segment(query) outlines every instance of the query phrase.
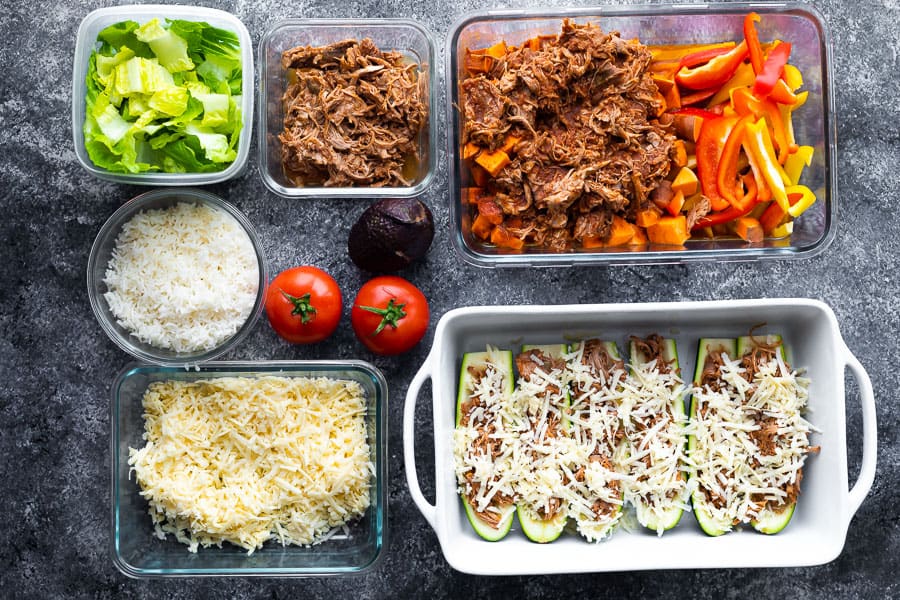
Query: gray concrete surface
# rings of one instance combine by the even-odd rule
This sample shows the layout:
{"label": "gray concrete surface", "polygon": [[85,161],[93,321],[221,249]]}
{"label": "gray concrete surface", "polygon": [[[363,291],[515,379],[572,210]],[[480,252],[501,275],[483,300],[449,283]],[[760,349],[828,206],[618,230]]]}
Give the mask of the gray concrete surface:
{"label": "gray concrete surface", "polygon": [[[403,273],[428,295],[434,318],[420,347],[400,358],[373,358],[354,339],[347,314],[353,293],[366,278],[346,257],[346,235],[365,202],[340,200],[286,200],[266,191],[256,171],[255,142],[249,168],[240,179],[208,188],[237,205],[259,229],[274,272],[296,264],[313,263],[331,272],[345,291],[345,317],[331,342],[312,347],[293,347],[281,342],[264,320],[227,359],[364,358],[382,368],[391,388],[389,453],[390,545],[386,558],[375,571],[347,579],[134,581],[120,575],[109,558],[110,522],[109,389],[114,376],[130,359],[107,339],[92,316],[84,285],[87,256],[96,232],[115,208],[142,189],[98,181],[78,166],[72,146],[70,91],[75,31],[88,11],[110,2],[36,1],[6,4],[0,27],[0,349],[0,597],[69,598],[319,597],[326,598],[589,597],[695,597],[867,598],[900,597],[900,467],[897,351],[900,250],[897,212],[900,165],[900,7],[896,0],[816,1],[832,32],[837,117],[839,213],[836,239],[821,257],[790,262],[532,270],[481,270],[465,265],[451,247],[445,150],[441,149],[438,177],[424,199],[436,214],[437,234],[428,259]],[[412,503],[402,468],[401,405],[410,379],[427,354],[439,315],[454,307],[487,303],[542,304],[745,298],[795,296],[823,299],[835,309],[846,343],[868,369],[875,388],[879,422],[878,471],[872,491],[851,524],[843,554],[832,563],[818,567],[761,570],[638,572],[569,576],[496,578],[473,577],[453,571],[443,558],[436,537]],[[510,4],[463,0],[434,3],[399,0],[212,2],[242,18],[257,43],[265,29],[284,17],[407,17],[423,21],[441,44],[453,20],[468,10]],[[861,421],[852,385],[848,401],[848,445],[851,479],[859,469]],[[427,494],[433,486],[427,451],[421,450],[419,468]],[[427,410],[419,409],[421,449],[431,444]]]}

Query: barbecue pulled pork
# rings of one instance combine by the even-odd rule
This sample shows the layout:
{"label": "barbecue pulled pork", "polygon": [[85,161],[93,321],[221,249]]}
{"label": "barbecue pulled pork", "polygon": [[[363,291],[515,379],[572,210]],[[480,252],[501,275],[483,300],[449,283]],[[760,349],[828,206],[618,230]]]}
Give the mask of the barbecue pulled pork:
{"label": "barbecue pulled pork", "polygon": [[557,38],[546,40],[537,52],[526,46],[515,48],[494,64],[490,71],[467,78],[461,83],[461,109],[464,118],[462,144],[470,142],[493,151],[502,146],[511,134],[517,138],[513,160],[491,181],[491,190],[504,215],[504,226],[519,240],[555,251],[565,250],[587,237],[607,239],[614,213],[632,221],[637,209],[647,206],[649,193],[667,176],[675,137],[670,127],[659,120],[666,106],[648,70],[652,55],[638,40],[624,41],[617,32],[605,33],[595,24],[579,25],[566,19]]}

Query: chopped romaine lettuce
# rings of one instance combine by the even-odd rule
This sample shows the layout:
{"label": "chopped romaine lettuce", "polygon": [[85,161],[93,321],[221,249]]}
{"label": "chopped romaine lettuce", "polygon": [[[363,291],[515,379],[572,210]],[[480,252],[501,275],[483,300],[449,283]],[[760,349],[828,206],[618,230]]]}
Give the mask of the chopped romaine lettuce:
{"label": "chopped romaine lettuce", "polygon": [[242,120],[240,105],[242,91],[242,69],[239,38],[234,34],[202,22],[167,20],[165,25],[154,19],[142,25],[130,20],[110,25],[98,34],[98,46],[89,59],[84,130],[86,150],[96,166],[112,171],[134,173],[149,171],[178,172],[210,172],[223,170],[236,159]]}

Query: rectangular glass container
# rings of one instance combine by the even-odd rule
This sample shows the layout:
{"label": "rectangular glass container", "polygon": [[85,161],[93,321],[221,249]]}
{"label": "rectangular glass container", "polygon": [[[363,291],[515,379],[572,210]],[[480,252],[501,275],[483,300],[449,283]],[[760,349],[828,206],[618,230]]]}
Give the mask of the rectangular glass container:
{"label": "rectangular glass container", "polygon": [[[225,11],[197,6],[132,5],[107,7],[95,10],[87,15],[80,24],[77,35],[74,61],[72,91],[72,122],[74,146],[77,159],[83,168],[98,178],[128,184],[169,186],[182,185],[202,185],[222,182],[237,176],[245,169],[248,160],[252,133],[254,92],[254,74],[252,40],[246,27],[237,17]],[[223,170],[209,173],[168,173],[160,172],[126,173],[112,172],[94,165],[85,148],[83,127],[85,118],[87,85],[85,80],[90,56],[97,46],[97,35],[105,28],[121,21],[132,20],[142,24],[154,18],[201,21],[236,34],[239,38],[242,66],[242,95],[240,108],[243,120],[235,161]]]}
{"label": "rectangular glass container", "polygon": [[[209,362],[194,370],[132,363],[119,374],[111,389],[112,521],[111,551],[114,564],[125,574],[132,577],[229,576],[259,576],[282,577],[336,575],[364,572],[373,567],[384,554],[387,528],[387,384],[380,371],[365,361],[345,361]],[[226,543],[220,547],[199,548],[195,554],[169,534],[164,541],[156,537],[146,501],[141,495],[138,483],[129,474],[129,448],[142,448],[144,428],[142,397],[150,383],[167,380],[194,381],[213,378],[237,376],[251,378],[270,376],[299,377],[328,377],[333,379],[357,381],[361,386],[367,401],[366,421],[371,460],[375,468],[370,487],[370,506],[362,518],[349,524],[349,536],[340,534],[312,547],[285,546],[271,540],[250,556],[245,549]]]}
{"label": "rectangular glass container", "polygon": [[[276,23],[261,39],[259,53],[260,76],[259,81],[259,171],[266,186],[276,194],[286,197],[407,197],[419,195],[428,187],[434,176],[436,156],[436,122],[434,112],[434,99],[436,95],[436,54],[432,36],[422,25],[410,20],[394,19],[308,20],[291,19]],[[377,47],[384,51],[397,50],[412,62],[420,64],[419,77],[427,77],[428,125],[420,132],[419,143],[420,160],[411,185],[399,187],[374,187],[368,186],[348,187],[296,186],[287,179],[283,170],[281,157],[282,145],[278,136],[283,130],[284,109],[282,99],[287,87],[288,75],[281,62],[283,52],[297,46],[322,46],[349,39],[361,40],[370,37]]]}
{"label": "rectangular glass container", "polygon": [[[502,10],[473,13],[463,17],[450,29],[445,48],[445,72],[447,91],[448,143],[450,170],[450,216],[454,246],[468,263],[483,267],[560,266],[691,262],[698,261],[747,261],[763,259],[811,257],[823,252],[833,238],[837,212],[835,155],[836,143],[829,34],[821,14],[813,7],[795,3],[775,4],[722,3],[681,5],[592,7],[545,10]],[[818,201],[795,221],[791,238],[766,240],[753,245],[738,239],[688,240],[683,249],[632,249],[620,247],[553,253],[540,248],[526,248],[520,251],[499,248],[475,238],[470,231],[470,215],[461,195],[471,183],[469,171],[461,157],[460,83],[465,74],[461,61],[466,48],[483,48],[501,40],[515,46],[536,35],[557,35],[566,16],[579,23],[595,22],[605,31],[619,31],[623,39],[637,38],[646,45],[711,43],[743,39],[742,18],[752,10],[762,17],[757,26],[762,43],[777,39],[792,42],[791,63],[800,69],[804,79],[802,90],[810,92],[807,102],[794,115],[794,126],[798,143],[815,147],[812,162],[800,180],[816,194]]]}

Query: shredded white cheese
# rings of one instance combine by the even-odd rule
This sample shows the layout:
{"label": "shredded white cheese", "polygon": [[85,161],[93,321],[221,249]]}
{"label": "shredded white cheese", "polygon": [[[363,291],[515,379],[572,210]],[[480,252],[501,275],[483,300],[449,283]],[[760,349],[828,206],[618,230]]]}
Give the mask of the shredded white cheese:
{"label": "shredded white cheese", "polygon": [[192,352],[212,349],[234,335],[246,321],[254,305],[259,285],[259,267],[251,240],[239,223],[226,212],[211,206],[184,202],[169,208],[141,211],[125,224],[117,239],[104,279],[108,290],[104,296],[116,321],[138,339],[155,347],[180,352]]}
{"label": "shredded white cheese", "polygon": [[[786,494],[783,487],[797,482],[809,450],[808,434],[815,429],[801,416],[807,405],[809,380],[788,369],[779,355],[763,363],[751,383],[744,379],[740,360],[733,360],[723,354],[724,363],[720,370],[721,390],[713,391],[708,386],[693,388],[694,401],[699,403],[697,414],[692,416],[692,432],[696,440],[689,457],[690,464],[696,471],[695,479],[701,495],[707,492],[722,498],[722,506],[717,507],[710,501],[703,502],[703,507],[715,522],[729,529],[733,523],[748,523],[760,517],[764,503],[783,504]],[[774,454],[764,454],[751,433],[760,430],[759,416],[773,419],[778,424],[774,440]]]}
{"label": "shredded white cheese", "polygon": [[273,377],[257,378],[221,378],[195,382],[165,381],[151,384],[143,397],[146,445],[139,449],[129,449],[130,461],[160,538],[169,532],[195,552],[199,544],[206,547],[227,541],[253,552],[270,539],[286,544],[310,545],[326,540],[366,511],[370,503],[370,484],[374,475],[367,438],[366,401],[358,382],[324,379]]}
{"label": "shredded white cheese", "polygon": [[687,417],[684,412],[683,405],[686,389],[682,380],[674,371],[660,372],[656,359],[648,362],[635,361],[631,366],[631,372],[622,384],[623,390],[619,406],[619,415],[622,420],[628,449],[621,454],[620,465],[626,475],[625,498],[635,509],[637,520],[645,527],[654,527],[660,536],[676,511],[688,509],[687,469],[685,455]]}

